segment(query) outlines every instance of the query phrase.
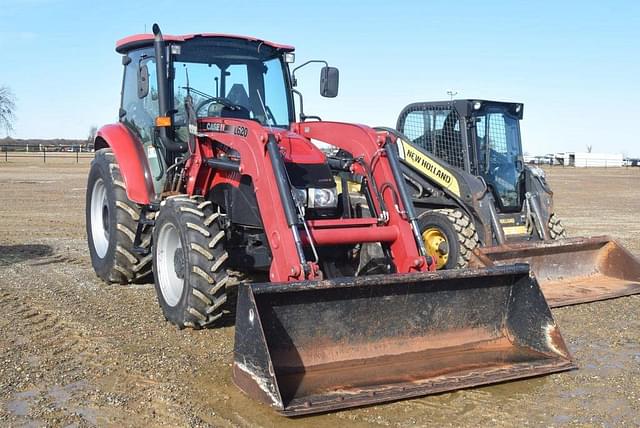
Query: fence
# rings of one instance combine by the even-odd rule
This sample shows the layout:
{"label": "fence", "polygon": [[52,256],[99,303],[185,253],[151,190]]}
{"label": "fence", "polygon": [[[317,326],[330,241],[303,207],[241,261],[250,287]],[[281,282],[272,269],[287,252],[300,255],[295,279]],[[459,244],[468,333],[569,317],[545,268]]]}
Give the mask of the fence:
{"label": "fence", "polygon": [[7,162],[33,159],[34,161],[41,160],[43,164],[55,160],[61,160],[72,163],[79,163],[82,161],[94,159],[94,151],[81,151],[81,149],[76,147],[57,147],[53,148],[41,147],[29,150],[28,148],[20,146],[0,146],[0,161]]}

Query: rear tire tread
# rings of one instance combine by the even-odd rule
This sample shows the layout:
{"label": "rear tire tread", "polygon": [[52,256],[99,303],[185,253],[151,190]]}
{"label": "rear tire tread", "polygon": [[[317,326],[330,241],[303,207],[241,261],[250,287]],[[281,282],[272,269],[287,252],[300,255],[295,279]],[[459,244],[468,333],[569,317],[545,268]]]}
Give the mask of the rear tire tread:
{"label": "rear tire tread", "polygon": [[[146,277],[150,269],[151,260],[149,256],[140,258],[133,250],[133,244],[135,237],[135,232],[141,213],[141,207],[129,199],[126,192],[126,185],[114,155],[110,147],[97,151],[91,167],[108,171],[108,178],[101,174],[106,186],[110,186],[114,196],[114,210],[110,215],[115,215],[115,220],[114,242],[110,243],[110,248],[114,248],[111,264],[107,271],[98,275],[104,280],[108,282],[124,284],[137,281]],[[148,226],[143,229],[141,247],[147,250],[151,247],[151,232]]]}
{"label": "rear tire tread", "polygon": [[554,240],[563,239],[567,237],[566,231],[559,217],[554,213],[550,216],[548,225],[550,237]]}

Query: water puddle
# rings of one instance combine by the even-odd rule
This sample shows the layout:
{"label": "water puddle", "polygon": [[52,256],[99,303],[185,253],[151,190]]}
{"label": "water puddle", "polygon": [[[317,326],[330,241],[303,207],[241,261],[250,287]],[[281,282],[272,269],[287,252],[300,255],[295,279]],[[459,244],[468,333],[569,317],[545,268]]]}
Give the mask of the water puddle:
{"label": "water puddle", "polygon": [[8,412],[13,415],[18,416],[27,416],[29,412],[31,405],[35,398],[38,394],[38,390],[30,390],[15,394],[14,399],[8,402],[6,406]]}
{"label": "water puddle", "polygon": [[12,400],[7,403],[6,408],[10,415],[22,418],[28,417],[32,407],[41,406],[41,401],[50,401],[56,409],[62,410],[69,414],[76,414],[92,425],[97,425],[98,417],[96,410],[88,407],[74,405],[72,399],[75,393],[85,390],[88,386],[87,381],[79,381],[62,386],[55,385],[47,389],[39,389],[29,390],[15,394]]}

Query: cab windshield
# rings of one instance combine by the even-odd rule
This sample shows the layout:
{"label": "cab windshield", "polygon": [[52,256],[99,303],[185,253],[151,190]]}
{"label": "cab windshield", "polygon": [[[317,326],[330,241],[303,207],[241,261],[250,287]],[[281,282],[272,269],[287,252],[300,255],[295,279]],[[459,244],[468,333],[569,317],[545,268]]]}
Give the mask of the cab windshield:
{"label": "cab windshield", "polygon": [[207,39],[188,42],[181,46],[180,53],[172,56],[173,86],[173,95],[177,118],[186,117],[184,99],[190,93],[198,117],[217,117],[222,116],[256,120],[263,125],[288,128],[292,118],[290,97],[287,87],[286,70],[279,51],[254,42]]}
{"label": "cab windshield", "polygon": [[521,198],[519,187],[522,165],[520,161],[522,156],[520,138],[519,122],[517,118],[509,114],[503,109],[496,108],[487,110],[482,114],[477,116],[476,128],[479,159],[479,171],[498,198],[501,206],[505,211],[514,210],[519,210],[521,206]]}

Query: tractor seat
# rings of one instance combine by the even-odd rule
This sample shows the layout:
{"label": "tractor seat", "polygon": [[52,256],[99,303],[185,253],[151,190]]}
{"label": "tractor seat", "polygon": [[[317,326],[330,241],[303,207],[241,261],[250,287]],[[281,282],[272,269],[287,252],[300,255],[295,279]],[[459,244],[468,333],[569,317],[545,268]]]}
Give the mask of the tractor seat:
{"label": "tractor seat", "polygon": [[250,110],[246,107],[250,105],[248,96],[243,85],[236,83],[230,89],[226,97],[230,101],[238,108],[231,108],[217,104],[211,104],[210,109],[214,108],[217,113],[212,115],[228,118],[245,119],[251,119]]}

